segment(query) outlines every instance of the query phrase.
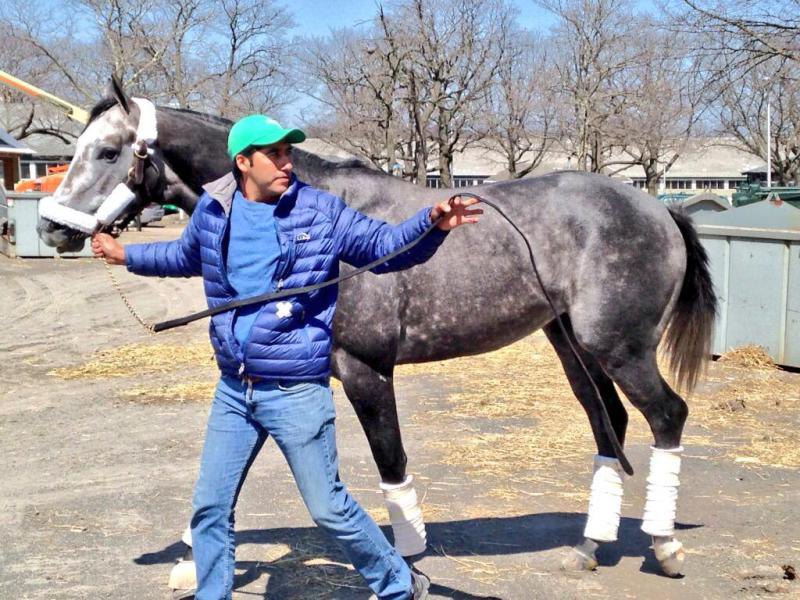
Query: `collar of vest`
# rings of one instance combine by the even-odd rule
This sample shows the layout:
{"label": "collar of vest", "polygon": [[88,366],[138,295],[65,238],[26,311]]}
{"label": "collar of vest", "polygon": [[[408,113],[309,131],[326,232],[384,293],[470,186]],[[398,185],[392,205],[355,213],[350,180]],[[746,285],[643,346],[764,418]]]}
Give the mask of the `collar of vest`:
{"label": "collar of vest", "polygon": [[[204,190],[210,197],[221,205],[226,215],[230,215],[234,194],[237,188],[237,184],[232,172],[227,174],[202,186]],[[292,172],[289,189],[281,195],[276,207],[276,213],[284,211],[289,211],[294,206],[298,190],[305,185]]]}

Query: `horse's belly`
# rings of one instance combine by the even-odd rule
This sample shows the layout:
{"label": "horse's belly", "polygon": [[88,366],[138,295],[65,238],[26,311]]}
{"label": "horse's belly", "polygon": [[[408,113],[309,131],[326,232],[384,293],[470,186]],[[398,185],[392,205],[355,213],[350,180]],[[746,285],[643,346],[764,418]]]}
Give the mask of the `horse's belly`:
{"label": "horse's belly", "polygon": [[397,364],[434,361],[479,354],[496,350],[519,340],[539,329],[554,318],[551,311],[542,306],[530,307],[515,312],[502,310],[490,306],[457,314],[455,319],[433,317],[429,320],[411,321],[407,323],[398,347]]}

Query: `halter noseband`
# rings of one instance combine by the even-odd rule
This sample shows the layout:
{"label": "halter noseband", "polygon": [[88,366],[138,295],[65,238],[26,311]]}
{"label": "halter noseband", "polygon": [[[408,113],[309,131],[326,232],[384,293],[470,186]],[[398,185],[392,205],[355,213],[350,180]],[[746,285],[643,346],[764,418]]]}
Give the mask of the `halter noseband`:
{"label": "halter noseband", "polygon": [[[58,202],[51,196],[41,198],[39,205],[39,216],[43,218],[82,232],[91,235],[112,226],[137,197],[136,190],[143,183],[145,170],[153,152],[151,147],[157,139],[156,109],[151,101],[140,98],[133,98],[140,110],[140,116],[133,148],[134,157],[133,163],[128,172],[126,181],[116,186],[93,215],[70,208]],[[123,227],[129,223],[135,213],[132,213],[124,222]]]}

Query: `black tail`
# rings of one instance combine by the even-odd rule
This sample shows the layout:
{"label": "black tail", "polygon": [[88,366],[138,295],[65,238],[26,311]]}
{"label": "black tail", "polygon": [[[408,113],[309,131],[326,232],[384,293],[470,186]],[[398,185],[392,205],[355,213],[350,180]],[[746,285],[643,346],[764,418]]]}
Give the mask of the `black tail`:
{"label": "black tail", "polygon": [[670,369],[678,386],[690,392],[695,386],[705,367],[705,360],[710,356],[711,338],[716,311],[717,300],[708,267],[708,256],[699,239],[691,219],[683,212],[671,209],[670,212],[682,235],[686,247],[687,261],[686,270],[681,290],[668,327],[665,339],[666,348],[670,356]]}

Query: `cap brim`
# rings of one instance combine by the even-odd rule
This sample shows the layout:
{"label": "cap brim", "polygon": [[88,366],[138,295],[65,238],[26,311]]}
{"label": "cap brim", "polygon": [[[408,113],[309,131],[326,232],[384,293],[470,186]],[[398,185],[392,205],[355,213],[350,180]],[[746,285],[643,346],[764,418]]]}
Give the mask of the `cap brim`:
{"label": "cap brim", "polygon": [[251,142],[250,146],[265,146],[281,142],[285,142],[294,144],[301,143],[306,140],[306,135],[302,130],[296,129],[286,129],[269,136],[266,136],[256,139]]}

